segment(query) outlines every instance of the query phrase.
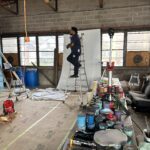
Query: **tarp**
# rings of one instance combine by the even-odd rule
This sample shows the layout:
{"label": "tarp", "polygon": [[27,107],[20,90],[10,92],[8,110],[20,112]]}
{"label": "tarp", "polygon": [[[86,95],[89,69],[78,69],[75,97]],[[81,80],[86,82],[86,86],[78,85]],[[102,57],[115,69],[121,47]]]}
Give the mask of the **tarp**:
{"label": "tarp", "polygon": [[[100,47],[101,39],[101,33],[100,29],[92,29],[94,30],[89,30],[79,31],[79,35],[80,37],[82,33],[84,34],[83,39],[84,52],[85,60],[85,67],[89,86],[91,86],[93,81],[95,80],[99,80],[101,75],[101,45]],[[75,88],[75,80],[74,78],[70,78],[68,77],[72,74],[74,73],[72,71],[70,75],[70,64],[66,59],[67,57],[70,53],[71,52],[70,49],[66,49],[66,46],[69,42],[70,44],[70,36],[68,35],[64,35],[64,44],[63,63],[62,70],[60,78],[57,88],[57,89],[66,90],[74,90]],[[71,67],[73,68],[72,65]],[[83,86],[83,83],[82,84]],[[79,91],[79,88],[78,89]]]}
{"label": "tarp", "polygon": [[46,101],[55,100],[64,101],[66,99],[67,95],[62,91],[58,91],[54,89],[50,88],[46,88],[48,89],[38,89],[37,91],[33,92],[31,97],[33,101],[34,100],[48,100]]}

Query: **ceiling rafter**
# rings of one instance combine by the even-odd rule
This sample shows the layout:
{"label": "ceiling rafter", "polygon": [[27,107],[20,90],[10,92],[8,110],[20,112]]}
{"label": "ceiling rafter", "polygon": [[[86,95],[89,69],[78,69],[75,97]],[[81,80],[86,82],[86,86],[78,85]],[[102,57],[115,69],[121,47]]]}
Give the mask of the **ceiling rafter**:
{"label": "ceiling rafter", "polygon": [[[18,15],[19,11],[18,0],[0,0],[0,6],[4,9],[8,11],[13,14]],[[13,6],[14,6],[16,7],[12,9]]]}
{"label": "ceiling rafter", "polygon": [[45,3],[51,8],[55,11],[57,12],[58,10],[58,0],[44,0]]}
{"label": "ceiling rafter", "polygon": [[99,0],[99,7],[102,8],[103,8],[103,5],[104,1],[103,0]]}

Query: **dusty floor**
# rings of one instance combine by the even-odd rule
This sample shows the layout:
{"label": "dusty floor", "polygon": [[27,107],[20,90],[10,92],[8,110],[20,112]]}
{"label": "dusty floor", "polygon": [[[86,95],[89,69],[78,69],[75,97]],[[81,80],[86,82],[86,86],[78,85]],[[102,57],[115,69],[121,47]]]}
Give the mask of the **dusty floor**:
{"label": "dusty floor", "polygon": [[138,112],[130,108],[131,116],[134,128],[135,132],[135,135],[142,135],[141,129],[142,131],[145,127],[146,129],[145,116],[147,116],[149,124],[150,127],[150,113],[146,112]]}
{"label": "dusty floor", "polygon": [[[76,119],[77,114],[79,110],[79,105],[80,103],[78,95],[70,95],[65,102],[66,103],[63,103],[59,101],[34,101],[21,96],[18,102],[15,102],[15,109],[17,112],[16,118],[10,123],[0,124],[0,150],[6,149],[11,150],[55,150],[59,149],[64,141],[65,136],[66,136],[71,128],[74,124]],[[0,97],[0,104],[1,106],[3,100],[7,97],[7,92],[1,92]],[[2,108],[0,108],[0,113],[2,113]]]}
{"label": "dusty floor", "polygon": [[[20,96],[18,102],[15,102],[15,109],[17,112],[16,118],[12,122],[8,123],[0,124],[0,150],[6,149],[11,150],[59,150],[64,142],[64,140],[71,130],[75,122],[77,115],[79,111],[79,107],[80,103],[78,95],[73,94],[68,97],[64,103],[57,101],[35,101],[28,99],[27,100],[25,95]],[[133,122],[134,127],[136,135],[142,134],[136,125],[137,124],[141,129],[146,128],[144,115],[148,117],[150,124],[150,114],[148,113],[136,112],[130,108],[131,115],[136,124]],[[0,91],[0,113],[2,113],[2,102],[8,97],[8,92],[4,92]]]}

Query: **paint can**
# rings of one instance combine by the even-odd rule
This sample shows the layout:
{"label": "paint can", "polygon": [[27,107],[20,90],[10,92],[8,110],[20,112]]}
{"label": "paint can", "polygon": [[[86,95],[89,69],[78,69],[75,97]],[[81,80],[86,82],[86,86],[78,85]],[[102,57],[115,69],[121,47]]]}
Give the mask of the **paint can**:
{"label": "paint can", "polygon": [[121,119],[122,111],[118,110],[115,110],[115,115],[117,120],[120,121],[121,121]]}
{"label": "paint can", "polygon": [[87,128],[89,129],[93,129],[95,127],[94,114],[95,113],[88,113],[87,116]]}
{"label": "paint can", "polygon": [[102,101],[100,101],[95,104],[98,106],[99,110],[103,109],[102,108]]}
{"label": "paint can", "polygon": [[103,107],[104,109],[109,108],[110,108],[110,102],[104,101],[103,102]]}
{"label": "paint can", "polygon": [[86,128],[86,115],[82,114],[79,114],[77,118],[77,122],[78,130],[85,130]]}
{"label": "paint can", "polygon": [[108,89],[107,87],[104,87],[104,93],[107,93]]}
{"label": "paint can", "polygon": [[104,92],[104,87],[102,85],[100,88],[100,93],[103,94]]}

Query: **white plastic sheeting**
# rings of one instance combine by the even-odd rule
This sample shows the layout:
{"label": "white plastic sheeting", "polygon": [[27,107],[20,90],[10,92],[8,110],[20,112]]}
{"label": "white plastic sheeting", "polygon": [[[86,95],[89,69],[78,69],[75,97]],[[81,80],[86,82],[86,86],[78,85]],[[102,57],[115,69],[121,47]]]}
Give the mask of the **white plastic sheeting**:
{"label": "white plastic sheeting", "polygon": [[[92,29],[94,30],[89,30],[79,31],[79,36],[81,36],[81,33],[84,33],[83,40],[84,51],[85,59],[85,67],[87,75],[89,86],[90,88],[92,83],[95,80],[99,80],[101,75],[101,55],[101,48],[100,44],[101,42],[100,29]],[[69,78],[70,74],[70,64],[66,59],[67,57],[70,53],[70,49],[66,49],[66,45],[70,42],[70,35],[64,35],[64,48],[63,59],[63,63],[61,75],[57,88],[57,89],[66,90],[74,90],[75,88],[75,79],[73,78]],[[73,75],[73,72],[72,73]],[[83,86],[83,83],[82,84]]]}
{"label": "white plastic sheeting", "polygon": [[48,89],[38,89],[36,92],[32,93],[32,97],[31,95],[32,100],[47,100],[48,101],[53,100],[64,101],[67,97],[67,95],[62,91],[58,91],[51,88],[46,88]]}

